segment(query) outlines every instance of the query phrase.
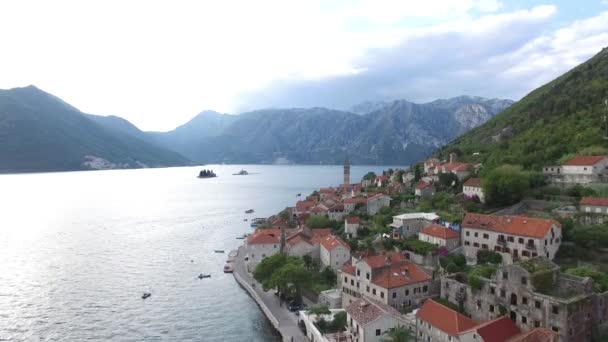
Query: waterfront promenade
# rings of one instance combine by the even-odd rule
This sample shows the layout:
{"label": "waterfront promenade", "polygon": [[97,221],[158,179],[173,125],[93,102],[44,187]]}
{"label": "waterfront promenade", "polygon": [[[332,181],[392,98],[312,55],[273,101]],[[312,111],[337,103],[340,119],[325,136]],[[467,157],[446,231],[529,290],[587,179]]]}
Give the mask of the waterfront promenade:
{"label": "waterfront promenade", "polygon": [[274,295],[273,291],[263,292],[262,285],[253,279],[251,275],[247,272],[245,263],[243,259],[245,254],[244,246],[240,246],[234,264],[234,276],[237,281],[251,296],[257,303],[276,329],[279,331],[284,341],[302,342],[309,341],[298,327],[298,317],[287,309],[287,304],[280,305],[278,297]]}

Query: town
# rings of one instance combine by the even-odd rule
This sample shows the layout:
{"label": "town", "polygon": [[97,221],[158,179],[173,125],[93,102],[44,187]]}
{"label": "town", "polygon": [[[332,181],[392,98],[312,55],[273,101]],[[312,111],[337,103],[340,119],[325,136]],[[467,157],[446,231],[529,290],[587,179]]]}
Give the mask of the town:
{"label": "town", "polygon": [[608,279],[604,246],[608,233],[601,225],[608,216],[608,199],[599,196],[608,177],[608,156],[572,156],[561,165],[544,167],[542,172],[532,173],[507,165],[483,173],[481,164],[457,162],[458,154],[451,152],[444,159],[432,158],[404,170],[385,170],[381,176],[368,172],[359,183],[351,183],[349,161],[344,161],[343,184],[318,190],[274,216],[261,221],[239,249],[234,268],[235,278],[253,297],[286,341],[487,341],[535,342],[605,341],[608,312]]}

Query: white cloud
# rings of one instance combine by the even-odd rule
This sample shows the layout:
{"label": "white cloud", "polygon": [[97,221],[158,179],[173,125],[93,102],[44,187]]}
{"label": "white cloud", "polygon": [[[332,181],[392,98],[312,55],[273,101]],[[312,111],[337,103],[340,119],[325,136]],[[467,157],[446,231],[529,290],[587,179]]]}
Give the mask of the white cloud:
{"label": "white cloud", "polygon": [[[335,105],[378,97],[434,98],[448,93],[444,88],[456,91],[463,81],[470,80],[462,91],[494,90],[494,95],[511,96],[518,93],[511,83],[501,86],[473,85],[474,76],[487,77],[489,72],[502,73],[504,80],[524,71],[524,50],[530,49],[538,58],[526,57],[533,63],[542,63],[544,54],[533,49],[534,43],[563,45],[574,40],[580,49],[567,55],[567,49],[552,48],[566,61],[559,65],[580,61],[602,42],[603,36],[592,29],[598,23],[579,22],[573,31],[562,31],[554,36],[541,34],[555,13],[555,6],[540,6],[530,10],[501,13],[502,2],[494,0],[427,0],[423,1],[367,0],[328,2],[320,0],[298,1],[277,0],[259,1],[193,1],[134,0],[130,1],[22,0],[0,2],[0,35],[2,46],[0,57],[0,88],[34,84],[59,96],[82,110],[97,114],[122,115],[144,129],[169,129],[182,123],[203,109],[230,111],[246,106],[286,104]],[[498,64],[505,61],[510,64],[502,67]],[[425,90],[414,85],[427,85]]]}

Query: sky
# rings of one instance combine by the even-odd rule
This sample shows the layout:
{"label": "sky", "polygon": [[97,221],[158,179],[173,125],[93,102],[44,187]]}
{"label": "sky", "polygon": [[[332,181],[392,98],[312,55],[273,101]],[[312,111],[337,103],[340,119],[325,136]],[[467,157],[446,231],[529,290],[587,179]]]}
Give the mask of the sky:
{"label": "sky", "polygon": [[423,102],[465,94],[518,100],[529,92],[589,58],[608,45],[608,0],[547,1],[525,0],[353,0],[349,1],[291,0],[248,1],[64,0],[2,0],[0,4],[0,89],[34,85],[61,98],[84,112],[102,115],[117,115],[128,119],[143,130],[168,131],[186,122],[200,112],[209,109],[232,114],[269,107],[323,107],[346,109],[360,102],[402,99]]}

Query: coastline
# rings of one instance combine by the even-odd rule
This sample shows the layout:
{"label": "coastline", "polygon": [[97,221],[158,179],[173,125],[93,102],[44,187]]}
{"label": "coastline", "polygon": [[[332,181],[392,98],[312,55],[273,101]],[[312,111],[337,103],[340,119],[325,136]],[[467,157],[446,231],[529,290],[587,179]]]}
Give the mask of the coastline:
{"label": "coastline", "polygon": [[245,245],[241,245],[238,249],[238,252],[234,262],[235,265],[233,275],[238,284],[244,289],[257,304],[279,334],[284,342],[303,342],[308,340],[301,331],[297,323],[297,319],[294,313],[290,312],[283,306],[277,304],[274,294],[261,291],[251,286],[252,281],[256,283],[254,279],[250,277],[242,260],[241,250]]}

